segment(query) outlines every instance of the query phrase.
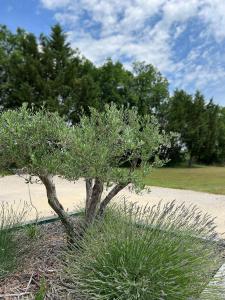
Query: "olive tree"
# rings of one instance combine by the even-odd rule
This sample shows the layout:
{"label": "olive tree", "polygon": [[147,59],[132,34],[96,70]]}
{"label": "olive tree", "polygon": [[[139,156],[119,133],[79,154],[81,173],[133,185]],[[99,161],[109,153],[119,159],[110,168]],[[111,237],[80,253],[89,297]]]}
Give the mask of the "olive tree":
{"label": "olive tree", "polygon": [[20,172],[29,174],[33,176],[38,176],[41,181],[46,187],[48,201],[50,206],[57,214],[65,227],[67,233],[71,238],[74,235],[73,226],[67,214],[60,203],[57,197],[56,190],[53,180],[53,175],[57,174],[63,160],[64,154],[63,149],[66,149],[67,138],[69,135],[69,128],[65,122],[56,114],[49,113],[44,111],[39,111],[35,113],[23,106],[20,110],[10,110],[1,114],[0,119],[0,168],[14,168],[16,173]]}
{"label": "olive tree", "polygon": [[[66,162],[61,172],[68,180],[75,180],[80,177],[85,178],[86,184],[86,194],[85,217],[87,224],[92,223],[96,216],[103,215],[106,207],[116,194],[129,185],[133,190],[138,191],[144,189],[143,177],[151,171],[152,167],[161,166],[164,162],[159,159],[159,155],[161,146],[165,146],[169,147],[169,138],[164,132],[160,132],[159,126],[157,120],[149,115],[145,116],[140,116],[136,108],[129,109],[124,107],[117,109],[116,105],[106,105],[104,111],[100,112],[93,108],[90,111],[90,116],[82,116],[79,124],[71,128],[71,136],[68,141],[68,145],[69,151],[66,152]],[[105,187],[111,187],[106,197],[102,198],[102,194]]]}
{"label": "olive tree", "polygon": [[[45,186],[49,204],[58,215],[64,226],[69,237],[73,240],[77,235],[70,219],[58,199],[53,179],[53,175],[60,175],[72,181],[82,177],[86,182],[85,226],[91,224],[96,217],[103,215],[106,207],[116,194],[128,185],[136,191],[144,189],[143,176],[151,171],[152,167],[162,165],[163,161],[158,156],[161,146],[169,145],[168,137],[160,131],[157,121],[149,116],[140,117],[136,109],[118,108],[114,105],[107,105],[102,113],[90,108],[90,116],[82,116],[79,124],[71,126],[56,114],[43,111],[34,112],[24,106],[20,109],[15,111],[10,110],[0,115],[0,167],[14,166],[15,169],[39,178]],[[112,187],[104,199],[102,194],[105,187]]]}

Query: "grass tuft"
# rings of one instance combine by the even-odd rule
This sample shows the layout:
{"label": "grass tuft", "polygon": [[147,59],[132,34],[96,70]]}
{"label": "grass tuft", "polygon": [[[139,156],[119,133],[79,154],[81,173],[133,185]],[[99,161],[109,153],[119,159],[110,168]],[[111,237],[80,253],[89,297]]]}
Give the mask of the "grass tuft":
{"label": "grass tuft", "polygon": [[[84,296],[84,299],[97,300],[111,300],[115,299],[126,300],[150,300],[185,300],[198,297],[205,286],[211,278],[212,274],[219,266],[221,262],[218,246],[213,241],[215,237],[213,220],[207,215],[203,215],[195,206],[187,208],[183,205],[177,206],[175,202],[164,205],[160,204],[152,208],[147,207],[141,208],[135,205],[127,205],[111,208],[102,222],[95,223],[87,232],[84,237],[79,243],[79,248],[73,249],[65,253],[64,262],[64,277],[69,282],[70,288]],[[202,241],[203,237],[211,241]]]}
{"label": "grass tuft", "polygon": [[0,204],[0,278],[5,276],[12,271],[13,271],[16,266],[18,257],[18,247],[17,242],[15,238],[15,233],[17,232],[17,228],[24,220],[25,216],[27,212],[25,206],[25,204],[20,210],[18,206],[15,210],[14,206],[4,202]]}
{"label": "grass tuft", "polygon": [[170,168],[172,167],[158,168],[154,169],[153,172],[144,178],[144,183],[149,186],[157,186],[161,187],[170,188],[190,190],[210,193],[217,194],[221,194],[225,195],[225,184],[224,186],[225,178],[225,167],[207,166],[196,166],[192,168],[176,167]]}

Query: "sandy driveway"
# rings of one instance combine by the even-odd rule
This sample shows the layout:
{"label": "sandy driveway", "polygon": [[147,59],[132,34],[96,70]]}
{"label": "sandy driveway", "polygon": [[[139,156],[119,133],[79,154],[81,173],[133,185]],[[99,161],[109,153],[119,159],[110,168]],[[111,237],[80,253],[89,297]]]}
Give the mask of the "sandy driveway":
{"label": "sandy driveway", "polygon": [[[210,214],[214,217],[216,217],[216,223],[218,227],[218,232],[221,233],[225,232],[225,195],[217,195],[192,191],[155,187],[151,187],[151,193],[144,192],[141,196],[130,192],[126,189],[118,194],[118,198],[120,199],[124,196],[131,201],[137,202],[141,205],[148,203],[152,205],[157,203],[161,200],[167,202],[175,199],[179,203],[186,202],[188,205],[192,203],[198,206],[202,210]],[[84,206],[85,192],[85,185],[83,180],[80,180],[74,184],[59,178],[55,179],[58,196],[65,209],[72,211],[76,210]],[[19,202],[18,200],[25,201],[29,203],[30,201],[28,185],[24,183],[24,179],[17,176],[7,176],[0,179],[0,201],[6,201],[11,203],[16,202],[16,206]],[[49,216],[54,214],[48,205],[44,186],[40,184],[31,184],[30,189],[32,202],[39,212],[39,217]],[[29,215],[29,219],[35,219],[35,210],[33,209]]]}

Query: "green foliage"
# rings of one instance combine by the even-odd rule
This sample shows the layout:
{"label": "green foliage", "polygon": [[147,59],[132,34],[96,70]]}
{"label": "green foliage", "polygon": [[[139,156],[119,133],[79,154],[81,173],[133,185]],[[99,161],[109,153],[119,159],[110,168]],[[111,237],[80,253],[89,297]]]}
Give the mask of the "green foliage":
{"label": "green foliage", "polygon": [[[34,112],[25,106],[18,110],[4,112],[0,117],[0,168],[7,168],[11,165],[23,172],[41,177],[49,175],[61,175],[70,180],[75,180],[81,177],[87,179],[93,179],[98,186],[98,192],[94,193],[91,201],[94,207],[90,213],[93,217],[99,206],[104,185],[119,184],[118,191],[130,183],[137,192],[144,188],[143,177],[151,171],[152,167],[161,166],[164,162],[158,155],[162,146],[169,147],[169,136],[162,132],[156,119],[148,115],[140,116],[136,108],[129,109],[123,107],[119,110],[115,104],[106,105],[104,111],[100,112],[94,108],[90,108],[90,116],[83,115],[80,119],[80,123],[70,127],[58,114],[41,111]],[[126,162],[129,167],[121,168]],[[53,191],[53,187],[47,194],[50,198],[49,192]],[[114,194],[109,201],[113,198]]]}
{"label": "green foliage", "polygon": [[133,86],[133,90],[135,97],[137,100],[137,106],[140,114],[143,115],[148,114],[152,114],[156,115],[162,126],[164,126],[165,120],[165,111],[169,97],[168,82],[166,78],[162,76],[162,75],[154,66],[150,64],[146,64],[145,62],[137,62],[133,64],[133,73],[135,74]]}
{"label": "green foliage", "polygon": [[119,106],[123,105],[138,106],[140,114],[153,113],[162,119],[162,114],[165,104],[168,99],[168,84],[166,79],[151,65],[147,65],[144,63],[138,63],[134,64],[133,73],[125,69],[123,65],[119,62],[113,62],[110,58],[98,68],[88,60],[81,56],[78,50],[73,50],[71,46],[67,41],[67,37],[60,26],[57,24],[51,28],[50,36],[41,35],[39,40],[32,34],[28,33],[24,30],[18,29],[16,33],[11,33],[4,25],[0,29],[0,76],[1,80],[0,89],[0,100],[3,109],[20,107],[23,102],[28,102],[30,106],[39,107],[45,103],[46,107],[51,111],[58,111],[60,115],[65,115],[68,119],[74,123],[79,121],[79,115],[83,109],[85,113],[89,113],[89,106],[95,107],[99,109],[103,108],[105,104],[113,102]]}
{"label": "green foliage", "polygon": [[89,106],[103,111],[105,104],[114,103],[119,107],[123,105],[127,107],[137,107],[140,115],[150,114],[156,116],[162,129],[179,132],[181,137],[165,155],[172,160],[170,164],[175,164],[183,160],[187,151],[190,158],[189,163],[193,161],[204,163],[223,163],[225,155],[225,146],[224,135],[225,129],[224,110],[210,100],[209,104],[198,90],[194,95],[190,95],[182,90],[175,90],[174,95],[170,98],[167,79],[152,65],[142,62],[134,62],[132,71],[128,71],[121,62],[108,59],[102,66],[98,67],[81,55],[78,49],[74,50],[67,40],[67,36],[59,24],[52,27],[49,37],[42,34],[38,39],[33,34],[19,28],[14,34],[5,26],[0,26],[0,110],[21,107],[24,102],[28,103],[28,106],[38,110],[44,103],[47,110],[52,112],[56,111],[73,124],[79,122],[81,113],[90,114]]}
{"label": "green foliage", "polygon": [[128,106],[137,105],[136,99],[132,89],[133,79],[134,78],[132,73],[126,70],[120,62],[116,62],[114,63],[111,59],[107,59],[107,60],[102,66],[98,68],[97,72],[98,76],[98,82],[101,93],[99,94],[101,104],[112,103],[112,102],[119,106],[124,105]]}
{"label": "green foliage", "polygon": [[225,108],[223,107],[219,109],[218,124],[217,131],[218,129],[218,134],[217,151],[217,161],[220,162],[224,163],[225,159],[225,133],[224,135],[225,129]]}
{"label": "green foliage", "polygon": [[[89,178],[98,178],[107,183],[115,182],[126,183],[131,182],[141,187],[143,174],[148,174],[152,166],[160,166],[163,162],[157,156],[161,145],[169,146],[169,137],[164,133],[160,133],[159,126],[156,120],[148,116],[140,117],[136,109],[117,109],[115,105],[105,106],[105,111],[99,112],[95,109],[91,108],[91,116],[82,116],[80,123],[70,128],[56,113],[50,113],[43,111],[34,112],[28,109],[24,105],[20,110],[3,112],[0,118],[0,164],[6,167],[13,163],[17,168],[37,176],[44,174],[57,174],[64,175],[70,179],[75,179],[80,177]],[[119,167],[128,161],[129,168],[121,168]]]}
{"label": "green foliage", "polygon": [[38,49],[38,44],[34,35],[26,32],[20,29],[17,30],[16,34],[12,34],[5,28],[0,28],[0,32],[4,37],[5,42],[1,48],[6,57],[6,61],[3,55],[2,73],[5,77],[3,81],[1,81],[0,88],[0,96],[2,108],[9,108],[21,106],[22,102],[26,102],[30,105],[38,105],[42,88],[41,70],[39,61],[40,57]]}
{"label": "green foliage", "polygon": [[28,33],[24,30],[18,29],[15,34],[11,33],[5,26],[0,26],[0,101],[1,109],[16,108],[21,107],[24,102],[28,103],[30,107],[40,108],[44,104],[51,111],[57,111],[61,115],[65,115],[70,121],[74,122],[79,119],[78,113],[81,111],[82,106],[85,110],[89,106],[94,106],[98,95],[98,87],[96,87],[93,71],[96,68],[89,62],[80,56],[79,52],[73,50],[67,40],[67,36],[58,24],[52,27],[50,36],[48,37],[42,34],[38,40],[33,34]]}
{"label": "green foliage", "polygon": [[206,123],[205,138],[204,142],[202,146],[202,150],[200,154],[199,161],[205,163],[209,164],[213,162],[218,162],[219,160],[218,149],[219,151],[219,138],[220,140],[219,133],[220,129],[219,116],[219,106],[214,104],[212,100],[211,99],[209,103],[205,105],[205,121]]}
{"label": "green foliage", "polygon": [[213,103],[213,99],[208,102],[208,104],[203,95],[198,90],[193,97],[182,90],[176,90],[170,99],[168,109],[168,119],[167,130],[171,130],[180,134],[180,138],[176,144],[172,148],[172,153],[169,153],[169,157],[172,159],[172,163],[178,162],[181,157],[185,154],[185,149],[186,149],[190,158],[189,164],[191,164],[193,160],[198,163],[211,164],[224,162],[224,132],[225,128],[224,126],[225,122],[223,109]]}
{"label": "green foliage", "polygon": [[[213,271],[220,265],[220,256],[216,244],[212,243],[214,236],[214,227],[213,222],[208,216],[204,215],[194,207],[186,208],[183,204],[178,206],[174,202],[161,206],[140,208],[135,205],[126,205],[114,208],[108,211],[103,221],[95,224],[88,230],[83,240],[79,242],[80,249],[73,249],[65,253],[63,276],[68,280],[70,286],[89,299],[96,300],[128,299],[157,300],[185,300],[197,297],[210,279]],[[203,241],[202,237],[211,239],[211,243]]]}
{"label": "green foliage", "polygon": [[216,143],[214,134],[214,130],[216,130],[216,119],[217,115],[213,115],[212,110],[214,110],[216,107],[212,102],[207,105],[204,97],[198,90],[195,94],[194,97],[182,90],[176,90],[172,98],[170,99],[168,115],[168,129],[179,133],[181,138],[181,144],[187,148],[190,159],[189,162],[190,167],[194,159],[199,162],[202,157],[207,156],[207,152],[210,157],[212,157],[213,153]]}
{"label": "green foliage", "polygon": [[[64,167],[65,176],[71,180],[81,177],[88,178],[97,178],[104,183],[110,184],[113,183],[122,183],[124,184],[133,183],[137,189],[143,189],[143,174],[149,174],[153,166],[161,166],[164,162],[157,157],[161,146],[169,147],[169,137],[164,132],[160,132],[159,124],[155,118],[148,115],[144,116],[140,116],[136,108],[129,109],[125,108],[117,109],[116,104],[106,105],[104,111],[100,112],[92,108],[90,110],[90,117],[86,116],[82,116],[79,124],[72,128],[68,146],[69,151],[66,153],[68,165]],[[125,163],[130,167],[124,168],[120,167]]]}
{"label": "green foliage", "polygon": [[39,289],[35,295],[35,298],[33,299],[38,300],[44,300],[45,298],[45,297],[47,290],[47,285],[46,280],[43,276],[40,281],[40,285]]}
{"label": "green foliage", "polygon": [[32,239],[37,239],[40,233],[40,231],[37,224],[31,224],[27,226],[26,229],[26,233],[29,239],[34,240]]}
{"label": "green foliage", "polygon": [[19,251],[22,249],[18,249],[18,242],[15,237],[15,230],[23,221],[26,215],[26,211],[25,207],[19,210],[19,207],[15,209],[7,203],[1,203],[0,208],[0,278],[6,276],[10,272],[14,270],[17,264],[19,256]]}
{"label": "green foliage", "polygon": [[47,108],[51,111],[57,111],[61,114],[67,114],[69,107],[69,102],[75,97],[76,93],[75,85],[75,81],[78,76],[79,68],[80,61],[78,57],[78,53],[72,49],[70,45],[66,40],[66,35],[63,31],[59,24],[53,26],[51,32],[50,37],[47,37],[42,34],[40,37],[40,42],[42,49],[40,53],[41,75],[43,84],[42,99],[45,103]]}
{"label": "green foliage", "polygon": [[66,139],[69,129],[67,125],[57,114],[50,113],[43,111],[39,111],[35,113],[24,106],[20,109],[14,111],[10,110],[3,113],[0,117],[0,167],[5,168],[14,165],[16,169],[19,169],[32,175],[55,174],[60,166],[63,154],[62,148],[65,147]]}

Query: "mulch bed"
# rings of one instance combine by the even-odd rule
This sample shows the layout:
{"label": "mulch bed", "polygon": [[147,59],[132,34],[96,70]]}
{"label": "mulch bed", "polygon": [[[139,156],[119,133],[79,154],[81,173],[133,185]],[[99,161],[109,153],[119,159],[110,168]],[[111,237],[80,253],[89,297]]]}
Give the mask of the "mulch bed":
{"label": "mulch bed", "polygon": [[35,299],[35,296],[40,289],[41,283],[43,281],[47,288],[47,292],[44,299],[58,300],[59,299],[71,299],[82,300],[79,296],[73,294],[60,277],[60,271],[62,267],[60,263],[60,256],[67,244],[66,237],[63,231],[62,224],[58,221],[48,224],[44,224],[37,226],[38,230],[38,234],[36,238],[29,238],[24,228],[23,232],[18,234],[18,243],[22,243],[24,250],[23,260],[20,261],[16,271],[10,274],[3,279],[0,279],[0,299],[8,300],[23,299]]}
{"label": "mulch bed", "polygon": [[[54,222],[46,224],[38,225],[38,233],[37,237],[30,239],[25,228],[18,233],[18,248],[22,245],[23,253],[15,272],[11,273],[3,279],[0,278],[0,300],[33,300],[31,299],[44,300],[41,298],[35,298],[35,297],[40,289],[42,280],[46,285],[46,293],[44,299],[49,300],[88,300],[83,298],[74,291],[74,289],[70,289],[69,284],[61,278],[62,268],[60,257],[67,246],[67,240],[61,224],[58,220]],[[73,217],[74,224],[75,226],[79,224],[79,218]],[[223,247],[221,250],[224,254],[225,258],[225,251]]]}

